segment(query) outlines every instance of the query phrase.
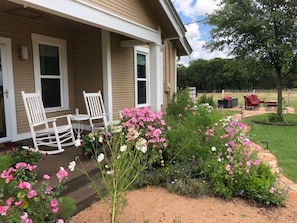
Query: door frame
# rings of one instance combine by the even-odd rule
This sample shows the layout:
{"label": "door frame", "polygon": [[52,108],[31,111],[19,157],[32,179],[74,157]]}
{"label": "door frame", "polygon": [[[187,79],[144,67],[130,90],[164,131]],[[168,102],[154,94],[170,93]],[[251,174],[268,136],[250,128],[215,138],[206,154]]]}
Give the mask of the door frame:
{"label": "door frame", "polygon": [[0,138],[0,143],[2,143],[16,140],[16,113],[15,104],[14,81],[13,76],[12,53],[12,48],[11,39],[9,38],[4,37],[0,37],[1,55],[2,70],[3,80],[3,91],[4,93],[7,89],[8,91],[8,95],[7,99],[4,95],[5,114],[6,130],[6,137]]}

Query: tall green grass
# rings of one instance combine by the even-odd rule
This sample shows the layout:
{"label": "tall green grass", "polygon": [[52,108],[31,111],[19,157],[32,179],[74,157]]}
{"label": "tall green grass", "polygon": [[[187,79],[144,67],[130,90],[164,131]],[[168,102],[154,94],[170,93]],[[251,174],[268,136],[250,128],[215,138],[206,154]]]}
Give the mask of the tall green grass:
{"label": "tall green grass", "polygon": [[[248,133],[250,140],[263,147],[264,149],[268,144],[268,149],[276,156],[278,164],[283,175],[284,175],[293,181],[297,183],[297,173],[296,169],[297,163],[297,144],[296,140],[297,130],[297,126],[286,126],[268,125],[258,124],[253,121],[260,121],[267,120],[268,114],[264,114],[256,116],[244,119],[243,121],[248,124],[252,123],[250,132]],[[289,122],[297,121],[297,114],[285,114],[285,119]],[[269,142],[267,144],[263,142]]]}

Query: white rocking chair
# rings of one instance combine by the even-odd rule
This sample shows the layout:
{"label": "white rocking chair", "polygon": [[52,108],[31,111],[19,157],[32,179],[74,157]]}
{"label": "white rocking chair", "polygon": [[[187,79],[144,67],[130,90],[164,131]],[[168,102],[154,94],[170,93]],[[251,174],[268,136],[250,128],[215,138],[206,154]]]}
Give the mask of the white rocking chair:
{"label": "white rocking chair", "polygon": [[[43,153],[52,154],[57,154],[62,152],[65,150],[61,147],[68,146],[72,146],[75,144],[75,140],[72,126],[71,122],[70,115],[65,115],[51,118],[47,118],[45,112],[40,92],[34,93],[26,93],[22,90],[22,96],[27,116],[32,137],[34,146],[38,150]],[[42,146],[55,147],[54,149],[44,150],[39,147]],[[67,124],[61,125],[57,125],[56,121],[61,119]]]}
{"label": "white rocking chair", "polygon": [[[114,121],[111,123],[109,123],[107,118],[110,114],[111,117],[113,114],[106,113],[102,97],[101,91],[100,91],[93,93],[87,93],[83,90],[83,94],[87,111],[88,117],[89,115],[89,120],[91,128],[91,131],[97,130],[101,127],[105,128],[106,130],[108,126],[113,125],[118,125],[120,121]],[[121,119],[121,114],[119,111],[119,116]]]}

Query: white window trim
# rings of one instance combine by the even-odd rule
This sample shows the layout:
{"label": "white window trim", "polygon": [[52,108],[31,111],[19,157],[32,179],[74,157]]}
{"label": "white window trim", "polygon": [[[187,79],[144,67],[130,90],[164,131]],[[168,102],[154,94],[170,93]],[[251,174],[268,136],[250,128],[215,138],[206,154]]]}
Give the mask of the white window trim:
{"label": "white window trim", "polygon": [[[135,46],[134,49],[134,65],[135,83],[135,103],[136,107],[145,107],[150,106],[150,82],[149,84],[150,76],[150,69],[149,48],[137,46]],[[146,103],[144,104],[138,104],[138,84],[137,86],[138,80],[143,80],[143,78],[137,78],[137,56],[138,52],[140,54],[144,54],[146,57],[146,75],[147,75],[145,79],[146,83],[146,91],[147,89],[146,96]]]}
{"label": "white window trim", "polygon": [[46,107],[46,112],[52,112],[64,110],[69,109],[69,94],[68,81],[67,48],[67,44],[66,40],[47,36],[42,35],[33,33],[31,35],[32,40],[33,52],[34,73],[35,81],[35,90],[41,92],[41,77],[40,73],[39,50],[39,44],[43,44],[48,45],[55,46],[59,47],[59,51],[61,79],[61,107],[47,108]]}

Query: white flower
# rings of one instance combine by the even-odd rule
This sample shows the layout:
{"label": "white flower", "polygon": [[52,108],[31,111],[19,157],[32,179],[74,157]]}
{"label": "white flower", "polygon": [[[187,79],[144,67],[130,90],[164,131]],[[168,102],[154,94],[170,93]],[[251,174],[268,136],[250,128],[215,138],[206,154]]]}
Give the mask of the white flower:
{"label": "white flower", "polygon": [[100,163],[104,158],[104,154],[102,153],[100,153],[97,158],[97,162]]}
{"label": "white flower", "polygon": [[22,146],[22,149],[26,150],[30,150],[30,147],[28,146]]}
{"label": "white flower", "polygon": [[99,142],[102,143],[104,139],[103,135],[100,135],[99,138]]}
{"label": "white flower", "polygon": [[135,146],[137,147],[135,148],[143,152],[144,153],[146,153],[147,149],[147,140],[143,138],[141,138],[136,142]]}
{"label": "white flower", "polygon": [[148,152],[147,151],[147,146],[145,145],[143,146],[142,146],[140,150],[144,153]]}
{"label": "white flower", "polygon": [[76,162],[75,161],[71,161],[68,166],[68,168],[70,171],[74,171],[74,170],[76,166]]}
{"label": "white flower", "polygon": [[114,170],[110,170],[105,172],[107,173],[105,174],[112,175],[114,174]]}
{"label": "white flower", "polygon": [[95,137],[93,135],[90,139],[90,142],[94,142],[95,141]]}
{"label": "white flower", "polygon": [[216,147],[212,146],[211,149],[211,151],[214,151],[212,152],[216,151]]}
{"label": "white flower", "polygon": [[97,158],[97,162],[100,163],[103,159],[104,161],[104,154],[102,153],[101,152]]}
{"label": "white flower", "polygon": [[217,159],[218,162],[222,162],[222,160],[219,156]]}
{"label": "white flower", "polygon": [[81,140],[80,139],[76,139],[75,142],[75,147],[77,147],[81,146]]}
{"label": "white flower", "polygon": [[122,152],[126,151],[127,147],[127,145],[122,145],[120,148],[121,153]]}

